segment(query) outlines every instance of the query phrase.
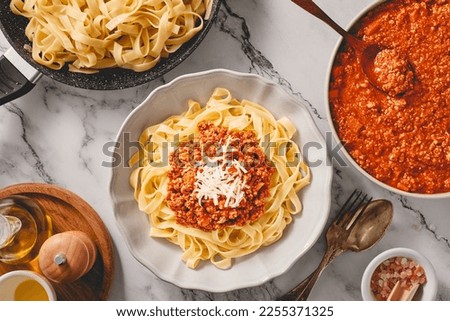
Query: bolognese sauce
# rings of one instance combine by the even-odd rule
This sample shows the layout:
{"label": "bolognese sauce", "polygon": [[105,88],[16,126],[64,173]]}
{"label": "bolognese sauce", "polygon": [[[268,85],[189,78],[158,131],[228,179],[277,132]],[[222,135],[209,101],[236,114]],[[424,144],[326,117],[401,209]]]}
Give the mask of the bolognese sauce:
{"label": "bolognese sauce", "polygon": [[355,161],[367,172],[378,180],[401,190],[416,193],[441,193],[450,191],[450,7],[449,0],[388,0],[371,11],[352,29],[357,36],[369,42],[375,42],[392,49],[400,56],[406,57],[414,71],[414,80],[410,74],[405,74],[405,66],[389,52],[375,61],[382,81],[386,82],[387,89],[397,91],[400,95],[393,97],[378,90],[370,85],[360,66],[358,59],[350,48],[343,45],[337,55],[332,70],[329,92],[329,98],[332,115],[336,130],[345,147]]}
{"label": "bolognese sauce", "polygon": [[167,201],[168,206],[176,213],[176,219],[177,223],[207,231],[221,229],[228,226],[242,226],[257,220],[264,214],[265,201],[269,194],[270,181],[274,170],[259,144],[255,134],[251,131],[230,131],[226,128],[216,126],[209,122],[203,122],[198,125],[199,133],[195,139],[181,143],[169,157],[170,168]]}

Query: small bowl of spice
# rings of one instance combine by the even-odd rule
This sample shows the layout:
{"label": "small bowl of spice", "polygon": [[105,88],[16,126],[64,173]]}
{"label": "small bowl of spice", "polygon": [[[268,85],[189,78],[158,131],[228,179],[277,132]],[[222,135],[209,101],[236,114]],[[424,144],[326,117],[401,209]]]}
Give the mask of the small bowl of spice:
{"label": "small bowl of spice", "polygon": [[404,301],[408,300],[421,301],[430,301],[435,299],[437,293],[438,283],[437,277],[434,269],[429,260],[421,254],[411,249],[403,248],[393,248],[381,253],[372,260],[367,267],[362,278],[361,289],[363,301]]}

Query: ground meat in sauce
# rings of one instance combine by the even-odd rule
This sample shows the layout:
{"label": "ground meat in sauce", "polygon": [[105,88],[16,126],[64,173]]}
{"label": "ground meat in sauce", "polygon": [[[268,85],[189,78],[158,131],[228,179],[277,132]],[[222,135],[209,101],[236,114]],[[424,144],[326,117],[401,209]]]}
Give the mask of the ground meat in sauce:
{"label": "ground meat in sauce", "polygon": [[[251,131],[230,131],[226,128],[219,127],[207,122],[198,124],[199,134],[192,140],[181,144],[169,157],[171,169],[168,175],[170,181],[168,187],[167,204],[176,214],[177,223],[207,231],[221,229],[228,226],[241,226],[258,220],[264,214],[265,201],[269,194],[270,180],[274,170],[260,147],[255,134]],[[199,202],[195,194],[195,183],[196,171],[201,169],[198,165],[205,162],[206,157],[214,157],[221,153],[219,148],[225,144],[230,135],[232,151],[228,157],[235,159],[243,165],[247,171],[243,176],[246,183],[244,188],[245,196],[238,207],[225,207],[225,197],[221,196],[217,206],[210,198]]]}
{"label": "ground meat in sauce", "polygon": [[376,56],[374,60],[374,73],[377,79],[377,83],[379,84],[382,90],[392,96],[397,96],[408,92],[413,89],[414,81],[414,73],[410,68],[407,60],[398,54],[397,50],[393,49],[382,49]]}
{"label": "ground meat in sauce", "polygon": [[418,193],[438,193],[450,191],[450,7],[449,0],[398,0],[384,2],[362,19],[355,29],[358,36],[396,50],[399,55],[406,57],[413,67],[416,84],[411,93],[398,97],[390,97],[370,86],[351,48],[341,48],[333,67],[329,92],[330,105],[336,129],[345,147],[357,163],[372,176],[385,183],[401,190]]}

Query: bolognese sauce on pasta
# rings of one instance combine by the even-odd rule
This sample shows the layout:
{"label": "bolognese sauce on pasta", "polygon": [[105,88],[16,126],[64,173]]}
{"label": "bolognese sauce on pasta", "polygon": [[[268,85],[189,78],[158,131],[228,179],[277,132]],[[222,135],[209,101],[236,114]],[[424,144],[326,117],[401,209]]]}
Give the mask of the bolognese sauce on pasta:
{"label": "bolognese sauce on pasta", "polygon": [[311,181],[310,169],[303,160],[299,147],[292,139],[296,129],[286,117],[277,120],[267,109],[251,101],[234,99],[228,89],[216,88],[204,107],[192,99],[188,103],[188,110],[182,114],[169,117],[161,123],[145,129],[139,139],[141,150],[132,156],[128,164],[133,167],[130,180],[139,209],[148,214],[150,225],[150,236],[166,239],[182,248],[182,259],[189,268],[196,268],[200,262],[209,260],[219,268],[224,269],[231,267],[233,259],[251,253],[280,239],[286,226],[292,221],[292,215],[301,212],[302,205],[297,193]]}
{"label": "bolognese sauce on pasta", "polygon": [[[200,123],[198,127],[199,131],[198,140],[184,143],[171,155],[170,160],[171,169],[168,174],[169,180],[167,200],[168,205],[176,214],[176,221],[180,224],[197,228],[207,231],[235,225],[240,227],[248,222],[253,222],[260,218],[264,212],[265,201],[269,194],[270,179],[274,171],[259,145],[253,131],[229,131],[225,128],[221,128],[209,123]],[[190,155],[194,155],[192,161]]]}

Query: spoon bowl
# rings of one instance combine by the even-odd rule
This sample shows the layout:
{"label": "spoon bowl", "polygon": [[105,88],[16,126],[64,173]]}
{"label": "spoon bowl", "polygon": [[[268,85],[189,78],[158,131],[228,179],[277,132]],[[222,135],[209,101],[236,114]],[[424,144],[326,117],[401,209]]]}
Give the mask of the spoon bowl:
{"label": "spoon bowl", "polygon": [[381,238],[392,221],[393,213],[393,206],[391,202],[383,199],[371,201],[364,213],[356,223],[344,245],[344,249],[356,252],[363,251],[372,247]]}

